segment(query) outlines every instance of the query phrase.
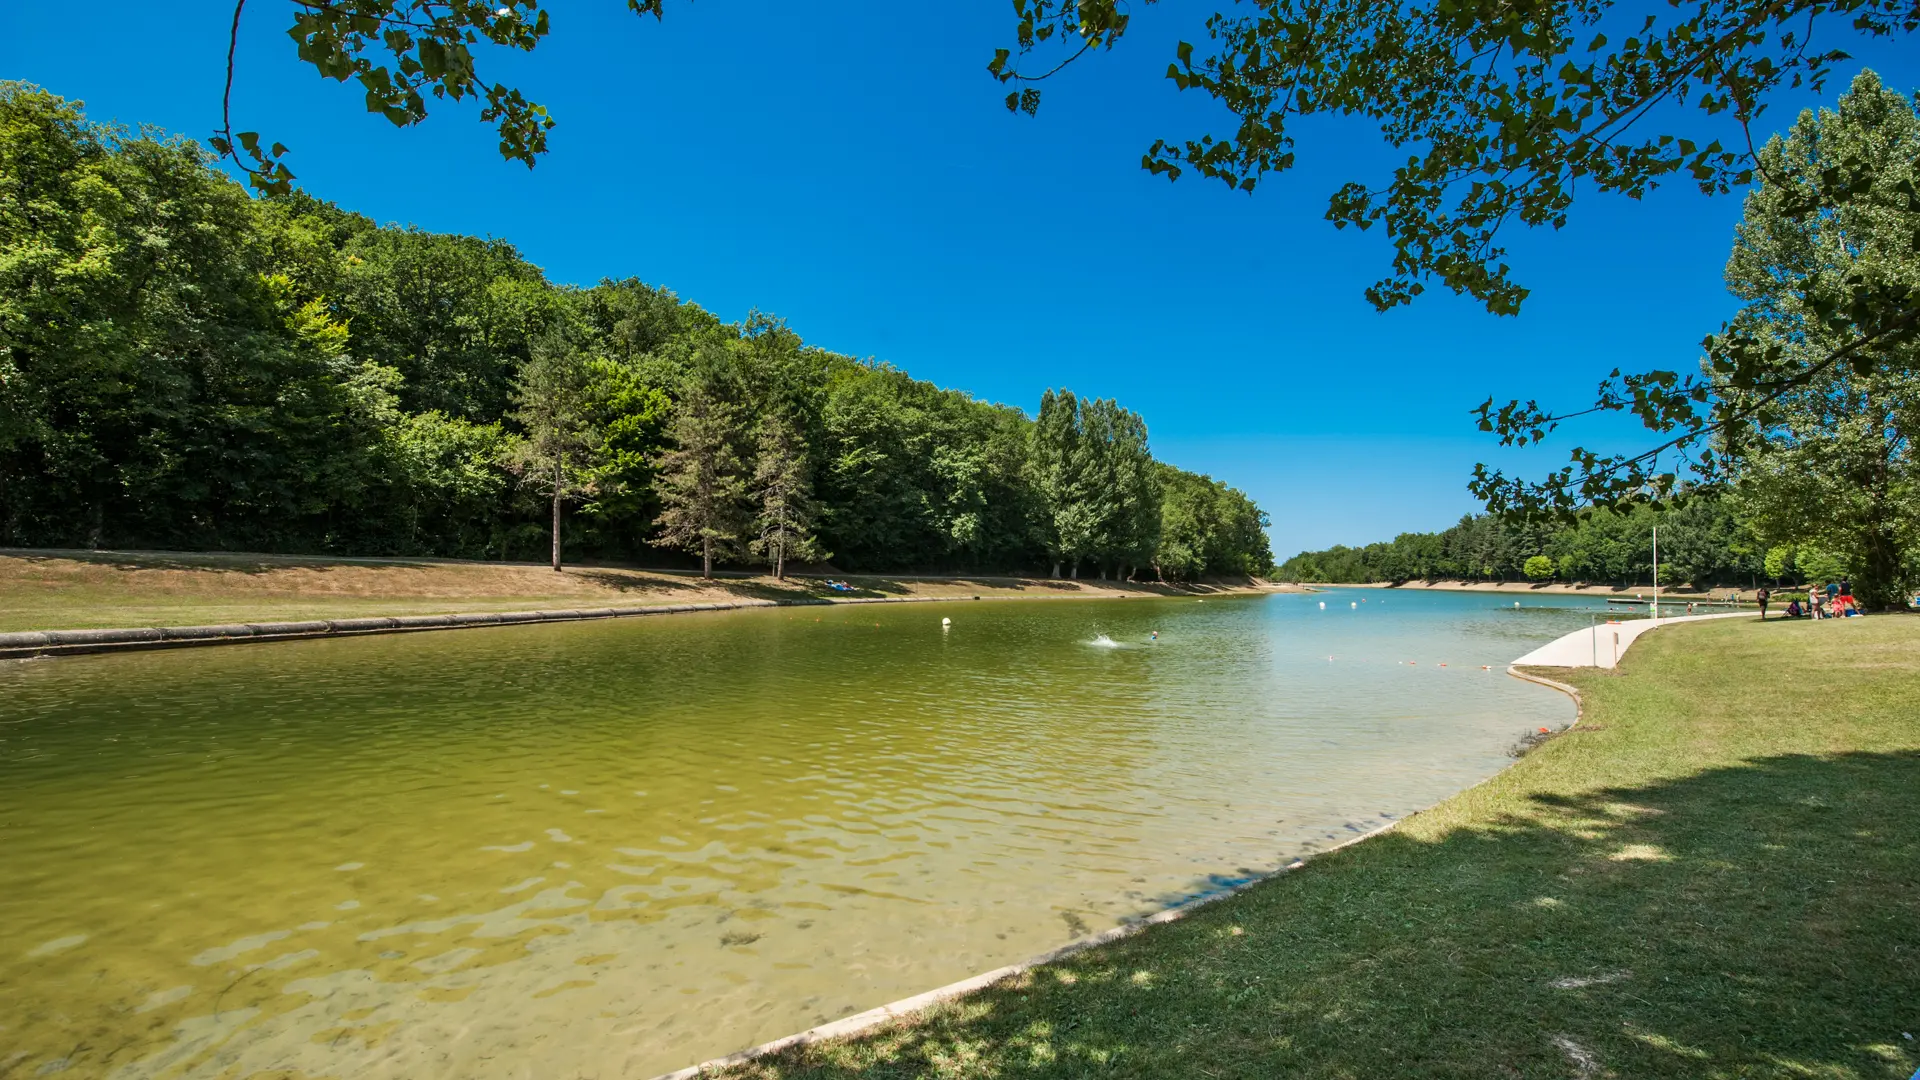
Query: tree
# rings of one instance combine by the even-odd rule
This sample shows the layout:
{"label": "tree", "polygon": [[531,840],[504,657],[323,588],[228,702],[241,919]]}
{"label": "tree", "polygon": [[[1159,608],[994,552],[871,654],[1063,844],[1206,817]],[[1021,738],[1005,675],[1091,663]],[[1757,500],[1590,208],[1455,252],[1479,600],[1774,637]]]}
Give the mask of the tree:
{"label": "tree", "polygon": [[[395,228],[302,194],[252,198],[193,143],[88,123],[77,107],[29,86],[0,85],[0,541],[23,546],[75,545],[508,558],[536,547],[615,559],[647,558],[661,510],[702,440],[686,436],[688,401],[722,404],[721,476],[736,487],[703,554],[725,559],[750,532],[780,564],[807,557],[806,526],[850,568],[1022,571],[1044,565],[1058,524],[1032,455],[1036,422],[1019,409],[939,388],[885,365],[813,349],[777,320],[756,312],[737,325],[630,278],[578,289],[553,286],[508,243]],[[1258,508],[1238,492],[1152,461],[1143,420],[1114,402],[1072,400],[1076,443],[1065,465],[1080,531],[1076,559],[1119,574],[1152,556],[1160,523],[1177,519],[1157,490],[1177,475],[1206,527],[1192,537],[1192,575],[1243,573],[1271,562]],[[773,440],[747,506],[746,431]],[[663,478],[670,449],[684,468]]]}
{"label": "tree", "polygon": [[1570,513],[1586,505],[1674,493],[1689,471],[1710,482],[1737,468],[1747,445],[1780,428],[1801,400],[1842,378],[1901,377],[1920,369],[1920,161],[1920,130],[1911,101],[1885,90],[1871,71],[1858,76],[1836,111],[1805,111],[1787,133],[1770,139],[1754,158],[1759,184],[1749,196],[1726,281],[1745,304],[1736,317],[1704,341],[1705,358],[1696,376],[1664,369],[1609,377],[1592,407],[1563,414],[1516,400],[1496,409],[1491,398],[1479,408],[1480,426],[1509,446],[1540,442],[1571,416],[1603,411],[1630,412],[1666,440],[1638,454],[1601,455],[1576,447],[1569,466],[1533,483],[1476,467],[1472,490],[1496,511]]}
{"label": "tree", "polygon": [[1162,512],[1162,495],[1150,451],[1146,424],[1138,414],[1122,408],[1112,399],[1100,399],[1083,403],[1081,445],[1087,451],[1090,489],[1101,493],[1099,520],[1090,553],[1102,563],[1100,574],[1105,578],[1109,564],[1120,579],[1130,577],[1132,568],[1150,562],[1158,544]]}
{"label": "tree", "polygon": [[[1384,224],[1394,249],[1393,272],[1367,293],[1381,308],[1408,302],[1432,278],[1500,313],[1516,312],[1527,291],[1512,280],[1497,237],[1511,222],[1558,228],[1566,222],[1576,184],[1637,197],[1666,179],[1683,175],[1707,193],[1747,184],[1754,170],[1749,129],[1779,87],[1820,86],[1843,50],[1813,45],[1817,34],[1883,37],[1920,30],[1920,8],[1910,0],[1693,0],[1650,11],[1605,0],[1552,0],[1520,10],[1425,0],[1261,0],[1212,15],[1204,48],[1181,42],[1166,75],[1180,90],[1197,90],[1222,105],[1236,125],[1230,134],[1157,139],[1142,158],[1142,167],[1173,179],[1192,171],[1244,191],[1295,163],[1294,120],[1328,112],[1373,121],[1389,145],[1417,149],[1385,184],[1347,183],[1332,195],[1326,216],[1338,226]],[[477,48],[532,52],[550,32],[548,12],[538,0],[514,0],[502,6],[455,0],[340,0],[296,7],[289,32],[300,59],[325,77],[360,84],[369,110],[402,127],[425,120],[429,100],[482,99],[481,119],[496,126],[502,157],[531,166],[545,150],[553,118],[514,87],[481,80]],[[1038,85],[1088,53],[1112,49],[1130,28],[1131,8],[1115,0],[1020,0],[1015,6],[1014,47],[995,51],[987,72],[1006,86],[1008,110],[1036,113],[1042,97]],[[285,191],[292,181],[283,146],[233,128],[231,86],[244,0],[235,0],[220,129],[212,142],[265,190]],[[626,0],[634,13],[661,18],[666,0]],[[1728,147],[1719,114],[1729,114],[1745,138]],[[1672,105],[1697,109],[1692,125]],[[1651,122],[1678,130],[1646,131]]]}
{"label": "tree", "polygon": [[725,397],[715,374],[707,371],[690,383],[677,405],[668,431],[674,448],[665,454],[659,471],[662,503],[660,543],[700,553],[703,578],[711,578],[715,557],[727,557],[739,544],[745,531],[747,489],[737,444],[740,438],[738,415]]}
{"label": "tree", "polygon": [[513,453],[525,484],[548,495],[551,503],[551,566],[556,573],[562,569],[562,509],[564,502],[589,493],[593,462],[589,458],[598,445],[598,435],[591,423],[588,362],[575,342],[559,331],[540,339],[515,383],[514,399],[518,409],[510,415],[526,432]]}
{"label": "tree", "polygon": [[1524,564],[1523,569],[1526,576],[1536,581],[1549,581],[1554,577],[1556,568],[1554,560],[1546,555],[1540,554],[1529,557]]}
{"label": "tree", "polygon": [[[1372,121],[1390,146],[1413,149],[1385,183],[1350,182],[1333,193],[1325,216],[1339,227],[1384,225],[1394,252],[1392,273],[1367,291],[1381,309],[1407,303],[1433,279],[1503,315],[1517,312],[1528,291],[1513,280],[1498,236],[1511,223],[1558,228],[1566,223],[1576,185],[1637,198],[1666,179],[1683,175],[1706,193],[1725,193],[1752,180],[1751,135],[1726,146],[1721,138],[1747,132],[1779,87],[1821,86],[1843,50],[1814,46],[1815,33],[1886,37],[1920,30],[1920,8],[1910,0],[1690,0],[1653,8],[1596,0],[1552,0],[1519,8],[1418,0],[1259,0],[1215,13],[1207,22],[1207,47],[1181,42],[1166,75],[1180,90],[1197,90],[1221,104],[1237,124],[1229,134],[1155,140],[1142,167],[1175,179],[1190,171],[1244,191],[1295,164],[1294,121],[1325,112]],[[1042,82],[1087,53],[1113,48],[1130,27],[1130,8],[1114,0],[1019,0],[1014,48],[998,50],[988,70],[1011,90],[1008,110],[1036,112]]]}
{"label": "tree", "polygon": [[1092,547],[1103,514],[1096,503],[1091,474],[1092,454],[1085,444],[1080,401],[1069,391],[1048,390],[1044,392],[1032,437],[1031,458],[1035,486],[1040,495],[1046,514],[1046,547],[1053,560],[1052,576],[1059,579],[1063,562],[1077,579],[1079,562]]}
{"label": "tree", "polygon": [[1775,545],[1767,550],[1764,557],[1764,569],[1768,579],[1776,583],[1782,581],[1793,566],[1793,548],[1785,545]]}
{"label": "tree", "polygon": [[1916,468],[1911,437],[1916,406],[1920,406],[1920,375],[1893,379],[1883,375],[1863,378],[1835,375],[1793,396],[1794,406],[1785,423],[1751,445],[1743,456],[1739,499],[1754,531],[1767,541],[1783,545],[1805,545],[1830,552],[1849,568],[1860,603],[1872,610],[1899,607],[1910,573],[1910,557],[1920,549],[1920,469]]}
{"label": "tree", "polygon": [[775,578],[782,580],[788,558],[809,562],[821,561],[829,557],[813,535],[814,508],[808,454],[797,427],[789,418],[775,414],[762,421],[752,487],[758,510],[756,523],[759,535],[752,543],[752,551],[770,559]]}

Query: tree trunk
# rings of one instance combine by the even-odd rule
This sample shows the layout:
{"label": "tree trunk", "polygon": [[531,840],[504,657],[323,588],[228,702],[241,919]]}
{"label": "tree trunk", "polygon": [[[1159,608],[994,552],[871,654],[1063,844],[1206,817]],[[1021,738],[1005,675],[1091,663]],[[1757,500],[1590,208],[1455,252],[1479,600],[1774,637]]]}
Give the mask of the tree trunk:
{"label": "tree trunk", "polygon": [[702,549],[703,561],[703,569],[702,573],[703,579],[711,580],[712,556],[712,537],[703,537]]}
{"label": "tree trunk", "polygon": [[1073,563],[1070,570],[1070,577],[1075,580],[1078,580],[1079,563],[1077,559]]}
{"label": "tree trunk", "polygon": [[778,581],[784,581],[784,540],[776,541],[775,550],[774,575]]}
{"label": "tree trunk", "polygon": [[1061,564],[1057,559],[1052,566],[1051,578],[1058,579],[1061,577]]}
{"label": "tree trunk", "polygon": [[561,538],[562,492],[561,485],[561,463],[556,459],[552,507],[551,546],[551,563],[553,571],[558,572],[562,571]]}

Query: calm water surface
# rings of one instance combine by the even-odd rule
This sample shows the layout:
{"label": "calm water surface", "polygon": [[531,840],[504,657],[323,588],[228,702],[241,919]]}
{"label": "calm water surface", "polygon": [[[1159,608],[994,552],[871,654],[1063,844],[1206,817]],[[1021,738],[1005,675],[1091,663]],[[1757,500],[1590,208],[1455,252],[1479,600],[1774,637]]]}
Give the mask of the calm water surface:
{"label": "calm water surface", "polygon": [[646,1077],[1005,964],[1273,867],[1425,806],[1497,770],[1519,734],[1573,718],[1567,698],[1502,674],[1507,660],[1590,619],[1585,601],[1343,590],[1314,595],[800,608],[0,664],[0,1076],[225,1077]]}

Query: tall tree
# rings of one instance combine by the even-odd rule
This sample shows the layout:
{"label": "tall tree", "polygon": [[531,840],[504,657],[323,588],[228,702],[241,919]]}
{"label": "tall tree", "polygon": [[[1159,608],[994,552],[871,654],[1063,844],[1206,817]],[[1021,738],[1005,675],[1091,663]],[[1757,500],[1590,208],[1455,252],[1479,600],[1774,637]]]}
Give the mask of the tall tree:
{"label": "tall tree", "polygon": [[[1920,285],[1920,208],[1900,196],[1920,178],[1920,110],[1869,72],[1859,75],[1835,108],[1808,112],[1762,150],[1763,181],[1749,197],[1725,274],[1730,290],[1746,303],[1736,321],[1739,332],[1767,345],[1782,368],[1817,371],[1817,375],[1754,410],[1760,429],[1751,437],[1723,444],[1729,467],[1742,478],[1747,512],[1755,530],[1768,542],[1822,547],[1850,564],[1861,601],[1880,608],[1896,605],[1905,582],[1907,555],[1920,547],[1920,477],[1913,444],[1920,422],[1920,340],[1895,340],[1856,350],[1846,363],[1821,365],[1821,358],[1846,342],[1794,285],[1815,276],[1855,277]],[[1844,169],[1868,178],[1869,190],[1843,205],[1807,212],[1803,176]],[[1764,392],[1734,387],[1725,396],[1734,407],[1758,406]]]}
{"label": "tall tree", "polygon": [[578,343],[565,333],[556,331],[538,339],[516,382],[513,397],[517,407],[511,416],[526,431],[514,454],[525,483],[551,498],[551,566],[556,573],[562,569],[562,504],[589,492],[597,434],[592,423],[589,364]]}
{"label": "tall tree", "polygon": [[1569,466],[1536,483],[1477,468],[1472,488],[1494,510],[1571,512],[1591,504],[1673,492],[1691,472],[1710,479],[1738,463],[1748,443],[1783,425],[1796,400],[1844,377],[1920,370],[1920,152],[1912,103],[1884,89],[1871,71],[1858,75],[1837,110],[1805,111],[1786,134],[1769,139],[1754,159],[1758,185],[1750,195],[1726,281],[1745,306],[1704,344],[1706,357],[1696,374],[1659,370],[1609,376],[1593,406],[1562,415],[1531,402],[1480,406],[1480,426],[1512,446],[1539,442],[1570,417],[1592,412],[1630,412],[1666,441],[1641,453],[1604,455],[1576,447]]}
{"label": "tall tree", "polygon": [[751,550],[770,561],[776,579],[783,580],[788,559],[815,563],[830,557],[813,534],[816,507],[813,499],[809,455],[796,422],[776,413],[762,420],[751,490],[757,507],[757,538],[752,541]]}
{"label": "tall tree", "polygon": [[1093,550],[1105,515],[1099,503],[1099,493],[1094,489],[1097,448],[1089,445],[1085,430],[1082,404],[1071,391],[1045,390],[1032,438],[1032,470],[1046,516],[1046,546],[1053,560],[1052,577],[1060,578],[1062,565],[1067,565],[1071,577],[1078,578],[1079,562]]}
{"label": "tall tree", "polygon": [[1114,399],[1098,399],[1082,403],[1082,444],[1087,451],[1091,473],[1089,489],[1101,494],[1097,507],[1100,517],[1093,548],[1102,565],[1101,576],[1105,577],[1109,566],[1122,579],[1131,575],[1131,569],[1150,560],[1158,545],[1163,495],[1149,448],[1146,424],[1140,415],[1121,407]]}
{"label": "tall tree", "polygon": [[662,503],[660,543],[700,553],[703,577],[711,578],[715,557],[726,557],[738,547],[746,528],[746,481],[738,445],[741,438],[739,417],[712,373],[704,373],[691,382],[676,407],[668,432],[675,447],[663,456],[659,475]]}

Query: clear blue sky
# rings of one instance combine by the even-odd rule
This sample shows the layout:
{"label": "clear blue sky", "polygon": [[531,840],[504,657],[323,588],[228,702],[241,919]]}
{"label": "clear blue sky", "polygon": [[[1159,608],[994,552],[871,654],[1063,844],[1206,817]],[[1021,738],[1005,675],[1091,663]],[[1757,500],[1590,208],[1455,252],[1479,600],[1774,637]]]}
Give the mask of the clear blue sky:
{"label": "clear blue sky", "polygon": [[[323,80],[293,57],[285,0],[253,0],[243,24],[235,122],[292,146],[291,165],[309,191],[380,220],[509,239],[559,283],[636,275],[734,320],[755,308],[785,317],[808,341],[1032,411],[1047,386],[1118,399],[1146,416],[1159,457],[1243,487],[1271,513],[1276,554],[1442,527],[1475,508],[1463,485],[1478,459],[1541,470],[1564,462],[1567,438],[1539,454],[1503,458],[1467,415],[1488,394],[1580,403],[1611,367],[1692,367],[1700,339],[1731,311],[1719,277],[1740,205],[1674,185],[1644,202],[1587,197],[1565,231],[1511,235],[1512,261],[1534,293],[1521,317],[1499,319],[1446,294],[1380,315],[1360,295],[1388,264],[1384,236],[1335,231],[1322,220],[1327,193],[1345,179],[1378,179],[1388,155],[1370,130],[1333,122],[1302,130],[1301,167],[1248,196],[1193,179],[1171,184],[1137,167],[1152,139],[1226,128],[1214,105],[1162,78],[1177,39],[1199,40],[1208,4],[1143,6],[1125,43],[1051,84],[1039,118],[1009,117],[983,65],[1011,35],[1010,5],[671,0],[665,22],[633,18],[619,0],[557,3],[553,34],[532,57],[487,57],[483,75],[517,83],[558,117],[550,156],[534,171],[501,160],[472,106],[445,105],[422,127],[400,131],[366,112],[355,88]],[[230,7],[99,1],[82,6],[12,3],[0,15],[0,78],[22,78],[88,104],[88,115],[203,137],[216,126]],[[1920,57],[1906,40],[1855,51],[1895,88],[1920,83]],[[1762,127],[1785,125],[1804,98],[1778,103]]]}

